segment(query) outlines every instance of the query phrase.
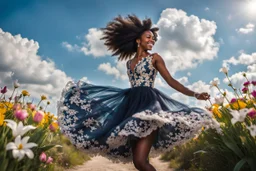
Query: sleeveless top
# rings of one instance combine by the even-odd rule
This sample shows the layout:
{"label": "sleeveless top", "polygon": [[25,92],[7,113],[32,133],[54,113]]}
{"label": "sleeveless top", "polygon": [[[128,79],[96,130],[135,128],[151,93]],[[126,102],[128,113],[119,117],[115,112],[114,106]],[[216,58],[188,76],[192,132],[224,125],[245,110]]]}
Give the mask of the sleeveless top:
{"label": "sleeveless top", "polygon": [[154,84],[155,78],[158,72],[156,68],[153,66],[152,61],[153,55],[152,57],[152,54],[145,57],[144,57],[140,60],[138,62],[135,66],[134,69],[134,71],[131,70],[131,59],[127,61],[126,65],[127,67],[127,72],[129,79],[129,80],[131,87],[145,86],[154,88]]}

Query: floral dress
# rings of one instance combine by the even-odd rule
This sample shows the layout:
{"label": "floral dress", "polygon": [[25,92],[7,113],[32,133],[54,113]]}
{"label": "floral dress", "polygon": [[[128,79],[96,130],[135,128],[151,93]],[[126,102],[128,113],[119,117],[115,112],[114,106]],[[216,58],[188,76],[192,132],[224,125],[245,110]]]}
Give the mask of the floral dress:
{"label": "floral dress", "polygon": [[76,82],[68,82],[63,90],[61,98],[58,103],[58,120],[61,130],[71,141],[76,147],[83,150],[91,156],[100,155],[104,156],[116,162],[132,162],[132,146],[133,142],[142,137],[149,135],[152,131],[157,130],[157,134],[150,152],[151,157],[157,156],[172,149],[176,145],[181,144],[192,138],[201,131],[203,126],[207,129],[210,127],[218,127],[217,123],[206,110],[194,107],[190,107],[173,99],[154,87],[154,82],[158,72],[154,67],[152,63],[153,56],[150,55],[141,59],[136,65],[133,72],[130,67],[131,60],[126,61],[127,73],[131,87],[123,89],[113,86],[96,85],[81,81]]}

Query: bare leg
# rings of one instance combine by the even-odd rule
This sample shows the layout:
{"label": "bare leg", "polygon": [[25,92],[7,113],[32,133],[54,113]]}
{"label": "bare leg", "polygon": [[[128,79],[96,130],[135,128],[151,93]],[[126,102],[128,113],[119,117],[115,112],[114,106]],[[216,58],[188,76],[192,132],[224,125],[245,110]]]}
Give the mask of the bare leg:
{"label": "bare leg", "polygon": [[149,153],[154,140],[157,132],[155,131],[154,130],[151,134],[146,137],[144,137],[138,140],[132,148],[133,156],[133,162],[135,167],[140,171],[156,171],[156,169],[149,163],[148,158]]}

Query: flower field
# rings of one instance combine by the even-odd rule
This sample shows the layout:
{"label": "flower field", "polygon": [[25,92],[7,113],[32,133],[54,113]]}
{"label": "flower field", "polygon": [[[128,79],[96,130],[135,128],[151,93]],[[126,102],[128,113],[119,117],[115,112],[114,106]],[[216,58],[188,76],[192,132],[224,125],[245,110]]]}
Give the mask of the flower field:
{"label": "flower field", "polygon": [[[12,95],[6,98],[6,94],[9,89],[5,86],[1,88],[0,99],[0,137],[0,167],[2,171],[9,170],[15,171],[18,170],[63,170],[63,168],[68,168],[74,165],[81,164],[90,158],[85,154],[80,154],[65,137],[63,137],[60,133],[56,116],[46,111],[48,105],[50,105],[50,101],[47,101],[44,107],[40,106],[41,102],[47,100],[47,96],[42,95],[38,104],[34,104],[28,100],[30,95],[27,90],[22,90],[21,94],[14,96],[15,92],[19,87],[19,83],[14,80]],[[64,145],[65,149],[62,149]]]}
{"label": "flower field", "polygon": [[256,170],[256,95],[256,80],[248,80],[246,73],[242,73],[245,81],[242,86],[241,90],[234,87],[228,76],[228,72],[227,68],[221,68],[220,71],[224,73],[229,82],[228,86],[232,89],[233,94],[233,98],[229,99],[226,92],[220,89],[218,78],[210,82],[212,88],[217,88],[219,92],[218,96],[214,97],[214,102],[209,100],[211,106],[206,108],[219,123],[223,134],[218,134],[216,131],[212,130],[203,131],[203,133],[197,137],[196,137],[190,142],[184,145],[174,148],[172,152],[166,154],[161,158],[170,161],[170,167],[181,169],[187,169],[193,171],[203,170],[214,171],[227,171],[232,170],[237,171],[241,170],[243,171]]}

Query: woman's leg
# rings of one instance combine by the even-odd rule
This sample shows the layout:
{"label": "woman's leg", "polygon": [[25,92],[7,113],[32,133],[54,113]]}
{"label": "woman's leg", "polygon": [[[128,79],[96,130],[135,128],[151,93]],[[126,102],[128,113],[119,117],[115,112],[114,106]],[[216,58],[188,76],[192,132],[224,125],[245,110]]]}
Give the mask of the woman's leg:
{"label": "woman's leg", "polygon": [[140,139],[136,142],[132,148],[133,156],[133,162],[135,167],[140,171],[156,171],[156,169],[149,163],[148,158],[149,153],[152,145],[154,141],[157,132],[156,130],[151,133],[151,134],[146,137],[144,137]]}

